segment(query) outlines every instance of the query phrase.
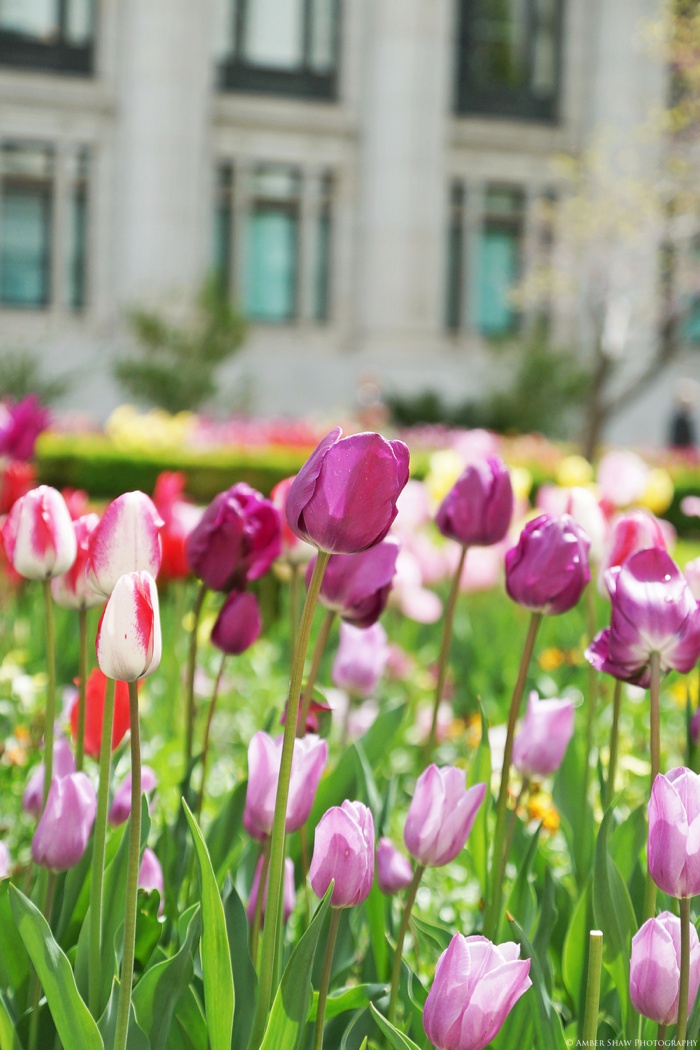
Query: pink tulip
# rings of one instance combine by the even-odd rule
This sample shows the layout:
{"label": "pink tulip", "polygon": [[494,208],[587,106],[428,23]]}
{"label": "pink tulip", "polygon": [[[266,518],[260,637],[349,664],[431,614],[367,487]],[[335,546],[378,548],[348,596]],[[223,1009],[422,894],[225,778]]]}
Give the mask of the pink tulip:
{"label": "pink tulip", "polygon": [[367,628],[359,628],[346,623],[341,623],[339,645],[333,663],[331,677],[335,686],[346,691],[356,698],[365,698],[373,694],[383,673],[389,658],[389,650],[387,633],[379,622]]}
{"label": "pink tulip", "polygon": [[513,512],[514,497],[509,473],[503,461],[498,456],[492,456],[467,467],[443,501],[437,513],[436,523],[441,533],[464,546],[489,546],[499,542],[505,537],[509,529]]}
{"label": "pink tulip", "polygon": [[[284,869],[283,900],[283,922],[286,924],[294,909],[296,898],[294,864],[291,858],[286,858]],[[247,908],[247,914],[250,925],[254,922],[263,864],[263,859],[261,856],[256,865],[254,876]],[[261,916],[261,925],[264,925],[265,910],[267,902],[268,890],[268,879],[266,878],[265,888],[263,898]]]}
{"label": "pink tulip", "polygon": [[211,634],[211,641],[220,650],[229,655],[239,655],[247,650],[260,636],[262,629],[262,623],[256,596],[251,592],[239,593],[234,591],[226,599],[219,613]]}
{"label": "pink tulip", "polygon": [[568,514],[554,519],[548,515],[542,515],[526,524],[515,547],[506,553],[506,589],[512,599],[532,611],[550,615],[561,614],[576,605],[590,577],[588,558],[590,543],[586,534]]}
{"label": "pink tulip", "polygon": [[77,544],[77,554],[72,566],[68,571],[52,579],[51,590],[54,601],[62,607],[78,610],[84,610],[104,603],[106,597],[91,585],[87,576],[87,565],[91,537],[100,520],[98,514],[88,513],[73,521]]}
{"label": "pink tulip", "polygon": [[63,496],[54,488],[42,484],[16,501],[9,513],[2,530],[2,538],[7,556],[16,572],[27,579],[42,580],[53,578],[68,571],[76,558],[77,544],[74,526]]}
{"label": "pink tulip", "polygon": [[[122,781],[116,791],[108,815],[108,820],[111,826],[118,826],[124,823],[129,818],[131,811],[131,773],[128,773]],[[157,784],[157,777],[153,769],[144,764],[141,768],[141,785],[142,793],[149,794],[155,791]]]}
{"label": "pink tulip", "polygon": [[384,837],[379,840],[376,849],[376,864],[378,884],[382,892],[388,895],[398,892],[411,884],[413,877],[413,869],[409,859],[397,849],[389,838]]}
{"label": "pink tulip", "polygon": [[[630,995],[633,1006],[639,1013],[661,1025],[676,1024],[678,1017],[680,978],[680,953],[681,927],[680,918],[665,910],[658,916],[647,920],[632,939],[630,967]],[[690,969],[688,1009],[692,1009],[700,983],[700,944],[695,926],[690,923]]]}
{"label": "pink tulip", "polygon": [[127,573],[146,572],[155,579],[160,569],[162,553],[159,533],[164,523],[150,498],[140,490],[123,494],[110,503],[91,537],[87,563],[87,573],[89,581],[94,588],[106,596],[111,594],[119,578]]}
{"label": "pink tulip", "polygon": [[453,860],[463,849],[486,791],[486,783],[478,783],[467,790],[464,771],[452,766],[438,767],[432,763],[418,778],[404,827],[404,841],[409,853],[422,866],[440,867]]}
{"label": "pink tulip", "polygon": [[[376,622],[385,608],[394,577],[399,549],[398,541],[392,537],[388,537],[369,549],[355,554],[331,555],[322,581],[319,599],[325,607],[336,612],[345,621],[357,627],[366,628]],[[315,564],[315,559],[308,567],[306,576],[308,587]]]}
{"label": "pink tulip", "polygon": [[566,493],[563,511],[571,516],[578,525],[584,530],[590,541],[590,556],[592,561],[598,563],[602,559],[609,530],[608,521],[595,494],[589,489],[581,487],[571,487]]}
{"label": "pink tulip", "polygon": [[649,477],[649,466],[637,454],[624,450],[612,450],[604,455],[599,462],[597,472],[597,481],[602,499],[616,507],[625,507],[638,501],[646,490]]}
{"label": "pink tulip", "polygon": [[[36,819],[40,818],[43,806],[44,768],[43,761],[35,769],[25,789],[22,800],[22,809]],[[65,737],[59,737],[55,740],[53,754],[53,778],[61,778],[75,772],[75,763],[70,744]]]}
{"label": "pink tulip", "polygon": [[309,871],[311,885],[317,897],[322,898],[333,880],[334,886],[330,903],[333,908],[351,907],[363,902],[371,890],[374,873],[374,853],[375,839],[373,819],[370,810],[360,802],[345,800],[341,806],[332,807],[324,814],[316,828],[313,855]]}
{"label": "pink tulip", "polygon": [[151,575],[146,571],[129,573],[119,578],[107,603],[98,627],[96,643],[97,658],[100,669],[108,677],[125,681],[133,681],[151,674],[159,666],[162,646],[157,588]]}
{"label": "pink tulip", "polygon": [[676,897],[691,897],[700,894],[700,776],[685,767],[676,767],[665,775],[660,773],[655,779],[648,807],[648,867],[653,880],[663,892]]}
{"label": "pink tulip", "polygon": [[[251,836],[260,840],[271,835],[279,775],[283,739],[281,735],[274,739],[262,731],[257,731],[252,738],[248,750],[248,763],[249,773],[244,816],[244,826]],[[309,817],[317,788],[328,758],[328,742],[312,734],[295,740],[285,826],[287,833],[298,830]]]}
{"label": "pink tulip", "polygon": [[691,591],[696,601],[700,599],[700,558],[696,558],[686,564],[683,571]]}
{"label": "pink tulip", "polygon": [[0,840],[0,879],[8,878],[11,873],[11,862],[10,853],[6,843],[2,840]]}
{"label": "pink tulip", "polygon": [[607,581],[609,571],[617,569],[632,555],[641,550],[654,547],[665,549],[666,544],[664,531],[659,521],[649,512],[641,510],[632,510],[613,519],[601,556],[598,580],[598,590],[604,597],[609,598]]}
{"label": "pink tulip", "polygon": [[572,701],[564,699],[540,699],[536,691],[532,691],[529,695],[526,715],[514,740],[513,753],[513,764],[522,775],[528,777],[546,776],[556,771],[560,766],[574,730],[574,705]]}
{"label": "pink tulip", "polygon": [[63,871],[76,865],[81,859],[86,849],[96,814],[97,801],[93,785],[84,773],[80,772],[52,779],[45,808],[32,839],[31,851],[34,862],[55,871]]}
{"label": "pink tulip", "polygon": [[138,882],[138,887],[149,893],[154,890],[158,891],[160,895],[158,914],[162,915],[164,908],[164,880],[162,867],[156,855],[152,849],[145,847],[139,871]]}
{"label": "pink tulip", "polygon": [[286,520],[286,505],[287,497],[294,481],[294,475],[279,482],[271,491],[270,498],[280,515],[281,525],[281,557],[291,565],[305,565],[315,555],[315,548],[301,539],[291,530]]}

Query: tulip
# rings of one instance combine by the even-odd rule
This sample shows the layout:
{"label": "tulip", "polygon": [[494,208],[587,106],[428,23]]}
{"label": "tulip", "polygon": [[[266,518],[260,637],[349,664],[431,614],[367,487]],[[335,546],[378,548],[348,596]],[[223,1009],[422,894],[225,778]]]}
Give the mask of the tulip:
{"label": "tulip", "polygon": [[9,512],[16,501],[25,495],[36,486],[37,478],[36,468],[30,463],[18,461],[9,461],[4,463],[0,469],[0,515],[5,515]]}
{"label": "tulip", "polygon": [[[99,760],[102,732],[107,678],[101,670],[94,668],[86,681],[86,711],[84,744],[85,752],[95,760]],[[125,682],[117,682],[116,686],[111,749],[116,750],[129,728],[129,704],[128,687]],[[78,714],[78,696],[71,706],[70,717],[71,730],[74,740],[77,738]]]}
{"label": "tulip", "polygon": [[69,774],[61,778],[54,778],[50,787],[45,808],[32,839],[31,851],[34,862],[55,871],[64,871],[76,865],[81,859],[86,849],[96,814],[97,801],[92,783],[83,772]]}
{"label": "tulip", "polygon": [[696,558],[686,563],[683,572],[693,595],[696,600],[700,600],[700,558]]}
{"label": "tulip", "polygon": [[[249,774],[244,815],[244,825],[249,834],[256,839],[263,839],[271,834],[272,830],[283,739],[281,735],[274,739],[262,731],[257,731],[252,738],[248,750]],[[285,827],[287,833],[298,830],[309,817],[318,785],[327,761],[328,753],[327,741],[313,735],[295,739]]]}
{"label": "tulip", "polygon": [[587,535],[568,514],[553,518],[548,515],[542,515],[526,524],[516,545],[506,553],[506,589],[512,599],[534,612],[553,615],[564,613],[576,605],[590,577],[588,562],[589,542]]}
{"label": "tulip", "polygon": [[512,519],[514,498],[509,472],[499,456],[491,456],[467,467],[442,502],[436,516],[436,523],[443,536],[455,540],[463,546],[488,546],[500,542],[507,534]]}
{"label": "tulip", "polygon": [[286,505],[287,497],[294,481],[294,475],[281,481],[273,487],[270,496],[271,501],[279,512],[281,524],[281,556],[291,565],[296,566],[305,564],[314,556],[315,548],[299,538],[291,529],[286,520]]}
{"label": "tulip", "polygon": [[[337,613],[342,619],[356,627],[365,628],[376,622],[386,606],[396,568],[399,544],[393,537],[388,537],[370,549],[351,555],[331,555],[321,585],[319,599],[325,607]],[[316,564],[315,559],[309,566],[307,572],[307,587]]]}
{"label": "tulip", "polygon": [[672,896],[684,898],[700,894],[700,776],[685,767],[676,767],[666,774],[658,774],[654,781],[648,808],[649,833],[648,838],[648,867],[653,880],[662,891]]}
{"label": "tulip", "polygon": [[597,480],[602,500],[617,507],[623,507],[636,502],[641,498],[647,487],[650,469],[643,459],[635,453],[625,450],[614,450],[605,454],[600,460],[597,470]]}
{"label": "tulip", "polygon": [[424,1005],[423,1020],[425,1032],[437,1050],[483,1050],[497,1035],[513,1006],[532,983],[529,977],[530,959],[519,960],[520,946],[510,941],[496,945],[484,937],[456,934],[438,960],[433,984]]}
{"label": "tulip", "polygon": [[[284,872],[283,909],[283,920],[286,924],[294,909],[296,897],[294,864],[291,858],[286,858]],[[247,908],[248,922],[252,925],[254,921],[264,860],[262,855],[257,862]],[[268,893],[268,881],[266,876],[265,888],[261,908],[261,925],[263,925]]]}
{"label": "tulip", "polygon": [[10,511],[2,530],[3,543],[8,557],[15,571],[25,578],[35,580],[47,580],[65,573],[72,565],[76,557],[77,545],[75,530],[65,501],[60,493],[52,487],[41,485],[17,500]]}
{"label": "tulip", "polygon": [[15,404],[3,406],[2,419],[0,419],[0,456],[6,456],[14,460],[27,461],[33,459],[37,437],[50,426],[51,414],[48,409],[42,406],[37,394],[31,394]]}
{"label": "tulip", "polygon": [[162,582],[186,578],[191,574],[186,555],[186,545],[189,534],[201,520],[201,511],[183,496],[186,478],[182,472],[174,471],[163,471],[157,477],[153,493],[153,503],[164,524],[160,534],[162,550],[162,558],[159,576]]}
{"label": "tulip", "polygon": [[216,496],[188,537],[186,547],[187,559],[192,570],[210,589],[227,592],[233,589],[242,590],[248,581],[258,579],[267,572],[281,549],[279,513],[268,499],[245,483],[239,483]]}
{"label": "tulip", "polygon": [[433,763],[419,776],[404,827],[404,842],[410,854],[422,866],[440,867],[452,861],[463,849],[486,791],[486,783],[478,783],[467,790],[464,771],[452,766],[437,767]]}
{"label": "tulip", "polygon": [[413,870],[410,862],[393,844],[389,838],[384,837],[379,840],[376,849],[376,863],[378,884],[382,892],[388,895],[393,894],[409,886],[413,878]]}
{"label": "tulip", "polygon": [[287,496],[286,515],[289,526],[298,537],[331,554],[352,554],[368,549],[383,540],[397,514],[396,501],[408,479],[409,452],[405,444],[399,441],[387,441],[377,433],[363,433],[341,438],[342,430],[337,426],[324,437],[296,477]]}
{"label": "tulip", "polygon": [[[665,910],[659,916],[648,919],[632,939],[630,967],[630,995],[633,1006],[639,1013],[661,1025],[675,1024],[678,1018],[680,978],[681,924],[679,918]],[[690,958],[689,1007],[692,1008],[700,983],[700,945],[695,927],[690,924]]]}
{"label": "tulip", "polygon": [[233,591],[226,599],[220,611],[211,633],[211,642],[224,653],[230,655],[238,655],[246,651],[258,638],[262,630],[262,624],[256,596],[250,592],[242,593]]}
{"label": "tulip", "polygon": [[119,578],[108,601],[99,624],[96,642],[97,659],[100,668],[108,677],[129,682],[147,676],[157,669],[160,661],[162,648],[157,589],[152,576],[146,571],[129,573]]}
{"label": "tulip", "polygon": [[[43,761],[35,769],[25,789],[22,800],[22,809],[38,820],[41,815],[43,802],[45,769]],[[59,779],[75,772],[75,764],[73,754],[69,743],[64,737],[59,737],[55,742],[53,754],[53,776]]]}
{"label": "tulip", "polygon": [[559,768],[574,730],[574,705],[572,701],[564,699],[539,699],[537,692],[533,690],[529,695],[526,714],[519,731],[515,738],[513,750],[513,763],[522,775],[526,777],[548,776]]}
{"label": "tulip", "polygon": [[53,578],[51,584],[52,597],[57,604],[65,608],[83,610],[104,603],[106,597],[91,585],[87,576],[87,567],[90,539],[100,520],[97,514],[89,513],[73,521],[77,544],[76,558],[69,570],[61,575]]}
{"label": "tulip", "polygon": [[9,878],[11,871],[11,860],[9,850],[6,843],[0,839],[0,879]]}
{"label": "tulip", "polygon": [[335,686],[346,691],[354,697],[365,698],[373,694],[383,673],[389,658],[389,646],[386,632],[379,622],[365,629],[355,627],[346,623],[341,623],[340,640],[332,668],[332,681]]}
{"label": "tulip", "polygon": [[[124,823],[129,818],[131,811],[131,790],[132,778],[130,772],[125,777],[115,792],[108,816],[109,823],[113,826],[118,826]],[[141,787],[142,793],[148,794],[156,790],[157,784],[157,777],[153,769],[144,764],[141,768]]]}
{"label": "tulip", "polygon": [[138,887],[149,893],[154,890],[158,891],[161,898],[158,911],[159,916],[164,912],[164,880],[162,867],[156,855],[152,849],[145,847],[138,875]]}
{"label": "tulip", "polygon": [[609,571],[621,567],[629,557],[641,550],[656,547],[665,549],[667,545],[664,532],[658,520],[650,513],[640,510],[632,510],[614,518],[601,554],[598,581],[599,592],[605,597],[610,597],[607,582]]}
{"label": "tulip", "polygon": [[333,908],[352,907],[364,901],[371,890],[374,873],[374,856],[375,836],[372,815],[368,807],[359,802],[345,800],[341,806],[332,807],[324,814],[316,828],[313,855],[309,871],[311,884],[315,894],[321,899],[333,880],[334,886],[330,903]]}
{"label": "tulip", "polygon": [[123,494],[110,503],[91,537],[87,563],[88,578],[93,587],[107,597],[111,594],[119,578],[126,574],[136,572],[148,572],[155,580],[160,568],[162,555],[159,534],[163,522],[151,499],[140,490]]}
{"label": "tulip", "polygon": [[595,494],[591,489],[576,486],[571,488],[566,492],[564,505],[562,511],[570,515],[574,520],[585,532],[591,542],[590,557],[592,561],[599,563],[603,555],[609,531],[608,521]]}

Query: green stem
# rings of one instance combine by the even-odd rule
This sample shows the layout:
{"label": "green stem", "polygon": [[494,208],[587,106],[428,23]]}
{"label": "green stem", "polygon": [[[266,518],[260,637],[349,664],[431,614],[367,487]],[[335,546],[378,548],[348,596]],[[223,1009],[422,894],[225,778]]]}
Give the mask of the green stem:
{"label": "green stem", "polygon": [[537,633],[542,619],[542,613],[532,612],[528,632],[522,654],[518,675],[512,696],[509,713],[499,793],[496,808],[496,823],[492,861],[491,898],[486,912],[484,928],[487,937],[495,938],[499,923],[503,888],[499,879],[495,877],[497,872],[501,870],[506,828],[507,803],[508,787],[513,748],[515,729]]}
{"label": "green stem", "polygon": [[225,652],[222,656],[209,707],[202,752],[201,765],[201,783],[198,797],[196,813],[198,824],[200,820],[205,790],[208,757],[212,722],[215,711],[227,655]]}
{"label": "green stem", "polygon": [[81,608],[78,613],[79,619],[79,667],[78,671],[79,681],[78,711],[76,741],[76,750],[75,763],[76,771],[82,771],[84,762],[85,725],[86,711],[86,684],[88,660],[87,615],[87,609]]}
{"label": "green stem", "polygon": [[679,1002],[678,1007],[678,1018],[676,1032],[676,1043],[681,1046],[685,1045],[687,1025],[689,1000],[689,974],[690,952],[690,898],[679,898],[681,930]]}
{"label": "green stem", "polygon": [[615,679],[613,698],[613,711],[610,738],[608,768],[605,792],[605,810],[611,805],[614,795],[616,773],[619,748],[619,725],[621,709],[622,689],[622,680]]}
{"label": "green stem", "polygon": [[291,575],[289,585],[289,595],[290,643],[290,649],[293,654],[296,648],[296,642],[299,622],[300,606],[301,575],[300,566],[295,563],[290,566]]}
{"label": "green stem", "polygon": [[194,688],[197,654],[197,639],[198,629],[202,607],[207,591],[206,583],[201,582],[197,591],[192,610],[193,621],[189,647],[187,673],[186,712],[185,743],[185,776],[188,773],[192,759],[194,732],[195,706]]}
{"label": "green stem", "polygon": [[306,725],[309,713],[313,690],[318,677],[321,662],[336,614],[334,610],[327,610],[319,631],[314,648],[311,665],[303,691],[297,728],[297,736],[302,737],[306,735]]}
{"label": "green stem", "polygon": [[319,990],[314,1036],[313,1050],[322,1050],[326,1005],[331,973],[334,952],[341,915],[341,908],[331,908],[331,913],[323,967]]}
{"label": "green stem", "polygon": [[262,912],[265,887],[267,883],[269,867],[269,840],[266,840],[264,844],[261,848],[261,855],[263,860],[260,877],[252,927],[250,932],[249,945],[251,958],[254,966],[257,970],[258,943],[260,930],[262,922]]}
{"label": "green stem", "polygon": [[303,929],[307,928],[309,924],[311,916],[311,908],[310,891],[307,876],[309,869],[309,848],[307,827],[304,823],[299,829],[300,839],[300,870],[301,882],[304,888],[304,900]]}
{"label": "green stem", "polygon": [[285,844],[285,826],[291,771],[304,665],[317,598],[330,554],[319,550],[303,608],[292,669],[289,694],[271,839],[268,890],[267,918],[263,931],[260,979],[257,1005],[249,1046],[256,1050],[261,1044],[271,1005],[276,971],[275,961],[279,916],[283,885]]}
{"label": "green stem", "polygon": [[89,1007],[93,1017],[99,1018],[101,1011],[100,995],[101,971],[103,883],[110,781],[110,774],[116,683],[112,678],[106,681],[99,763],[99,779],[91,871],[90,901],[89,952],[90,965],[88,973]]}
{"label": "green stem", "polygon": [[525,795],[530,790],[530,782],[529,778],[525,777],[513,808],[510,812],[510,819],[508,823],[507,831],[502,860],[498,876],[502,881],[504,874],[514,835],[517,817],[517,812]]}
{"label": "green stem", "polygon": [[[650,745],[651,767],[651,788],[660,770],[660,657],[658,652],[652,652],[650,662]],[[645,920],[654,916],[656,908],[657,887],[648,870],[646,885],[644,915]]]}
{"label": "green stem", "polygon": [[430,764],[431,757],[436,745],[439,708],[442,699],[448,667],[448,661],[453,630],[454,616],[460,589],[460,584],[468,548],[463,545],[457,567],[452,582],[445,613],[443,633],[439,657],[437,678],[430,732],[425,747],[425,761]]}
{"label": "green stem", "polygon": [[389,1022],[393,1024],[396,1012],[403,946],[418,888],[426,867],[418,865],[414,873],[413,880],[409,886],[401,922],[397,937],[397,942],[393,962],[391,980],[390,1002],[387,1015]]}
{"label": "green stem", "polygon": [[656,1046],[657,1050],[663,1050],[667,1045],[666,1041],[668,1026],[663,1024],[659,1023],[657,1027],[657,1035]]}
{"label": "green stem", "polygon": [[591,930],[589,936],[589,952],[584,1014],[581,1038],[581,1046],[595,1046],[597,1034],[603,947],[603,932],[596,930]]}
{"label": "green stem", "polygon": [[[29,1050],[36,1050],[38,1034],[39,1012],[41,997],[41,985],[36,971],[32,970],[31,987],[31,995],[32,1009],[29,1030]],[[57,882],[57,872],[49,870],[44,901],[42,912],[47,922],[51,925],[51,916]]]}
{"label": "green stem", "polygon": [[131,759],[131,808],[129,834],[123,946],[114,1046],[113,1050],[126,1050],[134,966],[138,881],[140,862],[141,816],[141,765],[139,715],[137,682],[129,682]]}
{"label": "green stem", "polygon": [[[581,794],[581,800],[583,825],[584,829],[588,821],[588,799],[591,769],[591,757],[595,740],[595,728],[599,694],[599,674],[592,665],[588,663],[588,695],[586,729],[586,756],[583,773],[583,784]],[[588,641],[592,641],[596,633],[595,591],[590,584],[586,589],[585,596]]]}
{"label": "green stem", "polygon": [[52,596],[51,595],[50,580],[43,580],[43,586],[45,617],[46,647],[47,690],[44,741],[44,758],[43,809],[46,803],[53,776],[54,725],[56,714],[56,682],[55,659],[55,634]]}

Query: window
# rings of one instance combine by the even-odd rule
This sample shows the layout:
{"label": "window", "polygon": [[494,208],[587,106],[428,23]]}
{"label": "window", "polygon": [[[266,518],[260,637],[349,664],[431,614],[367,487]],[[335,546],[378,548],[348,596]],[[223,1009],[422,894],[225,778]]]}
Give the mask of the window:
{"label": "window", "polygon": [[224,89],[290,95],[331,100],[336,95],[339,9],[339,0],[219,0],[215,48],[220,70],[220,84]]}
{"label": "window", "polygon": [[258,168],[253,177],[253,197],[245,234],[245,271],[243,277],[243,308],[251,319],[281,322],[293,319],[297,313],[297,289],[300,179],[297,171],[292,168]]}
{"label": "window", "polygon": [[553,122],[558,119],[558,100],[560,77],[560,47],[563,0],[460,0],[459,15],[456,98],[456,111],[462,114],[477,114]]}
{"label": "window", "polygon": [[0,65],[84,75],[92,74],[95,11],[95,0],[0,0]]}

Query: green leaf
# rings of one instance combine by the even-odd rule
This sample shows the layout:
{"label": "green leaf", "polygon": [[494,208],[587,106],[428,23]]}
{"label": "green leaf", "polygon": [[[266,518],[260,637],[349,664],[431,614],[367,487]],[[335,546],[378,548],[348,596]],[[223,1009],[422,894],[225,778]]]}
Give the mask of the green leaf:
{"label": "green leaf", "polygon": [[11,1015],[2,993],[0,993],[0,1050],[22,1050],[21,1044]]}
{"label": "green leaf", "polygon": [[576,903],[570,918],[562,955],[562,973],[564,985],[577,1008],[576,1013],[582,1016],[584,1001],[587,947],[590,930],[593,924],[591,894],[591,886],[588,882]]}
{"label": "green leaf", "polygon": [[[328,1020],[345,1012],[363,1008],[371,1002],[387,993],[387,984],[361,984],[341,989],[337,989],[329,994],[326,1001],[325,1018]],[[309,1022],[316,1021],[319,992],[313,991],[313,1000],[310,1006],[308,1017]]]}
{"label": "green leaf", "polygon": [[389,979],[389,955],[390,951],[385,932],[385,899],[375,879],[369,894],[364,903],[364,908],[368,923],[370,943],[377,979],[382,982]]}
{"label": "green leaf", "polygon": [[229,876],[227,876],[224,888],[224,906],[236,1001],[236,1008],[233,1027],[232,1050],[245,1050],[248,1044],[254,1017],[258,983],[257,975],[250,956],[248,945],[248,923],[245,909]]}
{"label": "green leaf", "polygon": [[[115,1040],[120,988],[119,980],[115,977],[113,981],[109,1000],[103,1013],[99,1020],[98,1026],[104,1043],[107,1048],[113,1047]],[[149,1039],[137,1023],[133,1002],[129,1003],[129,1016],[127,1036],[127,1050],[151,1050]]]}
{"label": "green leaf", "polygon": [[245,804],[247,781],[237,783],[209,827],[206,836],[206,843],[210,855],[212,866],[218,878],[225,867],[232,850],[235,846],[237,835],[242,826],[242,821]]}
{"label": "green leaf", "polygon": [[307,1020],[312,989],[310,981],[316,950],[330,902],[333,887],[329,887],[308,928],[297,944],[286,967],[274,1000],[270,1017],[260,1050],[295,1050],[299,1047]]}
{"label": "green leaf", "polygon": [[536,918],[538,906],[536,894],[530,879],[530,875],[537,851],[541,825],[540,825],[530,839],[527,845],[527,851],[524,859],[519,866],[518,875],[509,895],[507,907],[507,912],[513,915],[523,929],[530,933]]}
{"label": "green leaf", "polygon": [[593,856],[594,838],[594,821],[590,802],[584,797],[585,765],[588,761],[588,757],[585,753],[585,734],[575,734],[570,743],[555,779],[552,793],[554,802],[562,817],[561,826],[568,844],[579,887],[583,885],[590,871]]}
{"label": "green leaf", "polygon": [[370,1004],[370,1009],[373,1017],[377,1025],[380,1029],[387,1037],[391,1046],[398,1050],[420,1050],[416,1043],[397,1029],[380,1013],[376,1009],[373,1004]]}
{"label": "green leaf", "polygon": [[26,951],[14,920],[9,895],[11,881],[3,879],[0,883],[0,986],[6,990],[11,990],[16,998],[24,999],[23,993],[28,981],[30,969]]}
{"label": "green leaf", "polygon": [[185,1050],[207,1050],[207,1035],[206,1022],[199,1002],[191,986],[186,991],[184,996],[176,1010],[177,1028],[172,1026],[167,1050],[179,1050],[184,1046]]}
{"label": "green leaf", "polygon": [[481,888],[482,897],[488,901],[488,860],[490,841],[488,830],[488,820],[492,801],[490,789],[492,771],[491,754],[488,733],[488,722],[480,703],[479,706],[481,721],[481,739],[470,765],[467,776],[467,787],[484,782],[487,786],[486,794],[477,814],[467,842],[467,852],[471,859],[475,874]]}
{"label": "green leaf", "polygon": [[428,942],[431,951],[436,948],[440,952],[446,950],[450,943],[454,935],[454,931],[437,922],[431,921],[412,913],[411,920],[411,926],[417,936],[423,940]]}
{"label": "green leaf", "polygon": [[132,1001],[139,1025],[148,1034],[152,1050],[163,1050],[167,1045],[168,1036],[177,1004],[194,975],[194,955],[201,931],[201,913],[199,909],[191,918],[183,944],[177,953],[166,960],[151,967],[139,981],[132,995]]}
{"label": "green leaf", "polygon": [[378,788],[362,741],[359,740],[350,746],[356,760],[358,791],[355,796],[361,801],[365,801],[372,813],[375,827],[380,819],[383,806],[383,800]]}
{"label": "green leaf", "polygon": [[232,1035],[235,1001],[234,985],[224,909],[205,841],[194,817],[183,798],[183,805],[195,848],[200,872],[203,932],[201,943],[201,956],[204,986],[205,1012],[211,1050],[230,1050]]}
{"label": "green leaf", "polygon": [[613,830],[610,836],[610,855],[614,861],[625,883],[629,886],[635,867],[639,860],[641,852],[646,844],[648,831],[647,822],[646,805],[640,805],[620,824]]}
{"label": "green leaf", "polygon": [[104,1045],[98,1028],[78,992],[73,972],[66,956],[54,939],[49,926],[42,914],[16,887],[10,886],[11,907],[18,929],[42,985],[60,1039],[65,1050],[104,1050]]}
{"label": "green leaf", "polygon": [[[545,966],[525,932],[515,919],[511,919],[510,923],[517,939],[524,949],[524,955],[531,959],[530,977],[532,981],[532,986],[519,1001],[514,1010],[523,1002],[523,1013],[529,1012],[535,1036],[532,1044],[540,1050],[565,1050],[566,1046],[561,1019],[549,996],[544,972]],[[527,1045],[518,1040],[517,1045]]]}

